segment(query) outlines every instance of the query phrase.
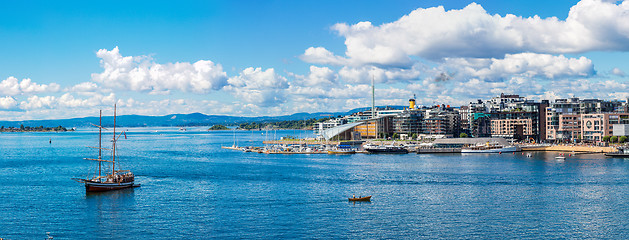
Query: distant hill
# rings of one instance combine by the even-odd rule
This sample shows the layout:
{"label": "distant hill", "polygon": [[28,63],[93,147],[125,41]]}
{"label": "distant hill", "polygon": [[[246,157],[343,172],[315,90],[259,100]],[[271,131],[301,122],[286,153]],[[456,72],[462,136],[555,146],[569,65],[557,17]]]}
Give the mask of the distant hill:
{"label": "distant hill", "polygon": [[[179,114],[173,114],[162,116],[123,115],[117,117],[116,126],[133,127],[154,127],[177,126],[209,126],[217,124],[226,125],[235,125],[248,122],[268,122],[279,121],[316,119],[348,115],[357,112],[366,110],[370,108],[359,108],[344,112],[329,112],[307,113],[297,113],[289,115],[279,116],[244,117],[220,115],[206,115],[201,113]],[[60,119],[52,120],[35,120],[13,121],[0,121],[0,126],[11,127],[18,127],[23,124],[24,126],[37,127],[39,126],[50,127],[62,126],[67,128],[78,127],[86,127],[92,124],[98,124],[98,117],[85,117],[83,118]],[[103,127],[113,126],[113,118],[110,116],[103,116],[102,121]],[[398,108],[399,106],[393,107]]]}

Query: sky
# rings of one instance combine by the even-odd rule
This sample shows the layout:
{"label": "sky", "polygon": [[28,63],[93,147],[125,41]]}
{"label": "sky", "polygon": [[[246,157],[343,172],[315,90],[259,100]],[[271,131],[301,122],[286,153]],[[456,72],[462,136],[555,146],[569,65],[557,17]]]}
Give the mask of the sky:
{"label": "sky", "polygon": [[526,1],[449,1],[423,0],[369,1],[234,1],[7,1],[0,9],[0,120],[59,119],[98,115],[99,108],[110,112],[116,103],[120,114],[160,115],[198,112],[211,115],[258,116],[285,115],[301,112],[329,112],[371,106],[371,80],[375,82],[376,105],[404,105],[415,95],[419,105],[445,104],[459,106],[480,99],[488,99],[502,94],[517,94],[536,100],[573,97],[624,100],[628,98],[629,50],[629,1],[582,0]]}

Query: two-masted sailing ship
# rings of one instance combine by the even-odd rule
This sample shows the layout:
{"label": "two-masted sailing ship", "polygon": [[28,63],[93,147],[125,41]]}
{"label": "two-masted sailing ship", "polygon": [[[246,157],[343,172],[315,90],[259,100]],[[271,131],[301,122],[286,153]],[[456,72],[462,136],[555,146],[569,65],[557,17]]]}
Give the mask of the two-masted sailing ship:
{"label": "two-masted sailing ship", "polygon": [[[102,148],[102,129],[108,130],[102,126],[102,109],[100,112],[99,125],[91,124],[99,128],[99,147],[90,147],[93,148],[98,149],[98,159],[90,158],[85,158],[86,160],[97,161],[98,163],[98,172],[93,174],[95,175],[91,178],[79,179],[74,179],[77,181],[85,184],[86,192],[97,192],[115,190],[134,187],[138,187],[140,185],[134,183],[134,174],[129,170],[122,170],[120,169],[116,170],[116,147],[118,139],[124,134],[126,139],[126,133],[123,131],[116,135],[116,108],[114,105],[114,123],[113,130],[112,149]],[[111,159],[104,159],[102,153],[103,150],[112,152]],[[111,172],[103,172],[103,164],[106,164],[111,162]]]}

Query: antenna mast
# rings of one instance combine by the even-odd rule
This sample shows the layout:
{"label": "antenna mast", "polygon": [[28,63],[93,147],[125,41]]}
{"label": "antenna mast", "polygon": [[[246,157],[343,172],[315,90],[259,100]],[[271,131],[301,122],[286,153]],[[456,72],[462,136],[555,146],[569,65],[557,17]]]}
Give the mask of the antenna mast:
{"label": "antenna mast", "polygon": [[376,117],[375,112],[375,91],[374,82],[374,78],[372,75],[372,119],[374,119]]}

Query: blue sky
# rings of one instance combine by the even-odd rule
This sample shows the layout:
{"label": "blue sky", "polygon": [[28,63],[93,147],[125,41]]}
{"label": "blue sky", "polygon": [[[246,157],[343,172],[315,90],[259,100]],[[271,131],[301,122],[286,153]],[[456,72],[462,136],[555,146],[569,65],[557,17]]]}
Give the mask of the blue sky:
{"label": "blue sky", "polygon": [[338,111],[371,105],[368,90],[371,77],[377,80],[377,105],[402,105],[415,93],[420,104],[444,103],[457,106],[478,98],[485,99],[503,92],[519,94],[535,99],[550,99],[577,95],[585,98],[624,99],[629,96],[626,76],[629,45],[629,3],[592,0],[577,1],[365,1],[78,1],[74,2],[24,1],[4,2],[0,13],[0,120],[40,119],[91,116],[99,109],[110,109],[114,102],[118,103],[121,114],[157,115],[196,112],[227,115],[281,115],[299,112]]}

